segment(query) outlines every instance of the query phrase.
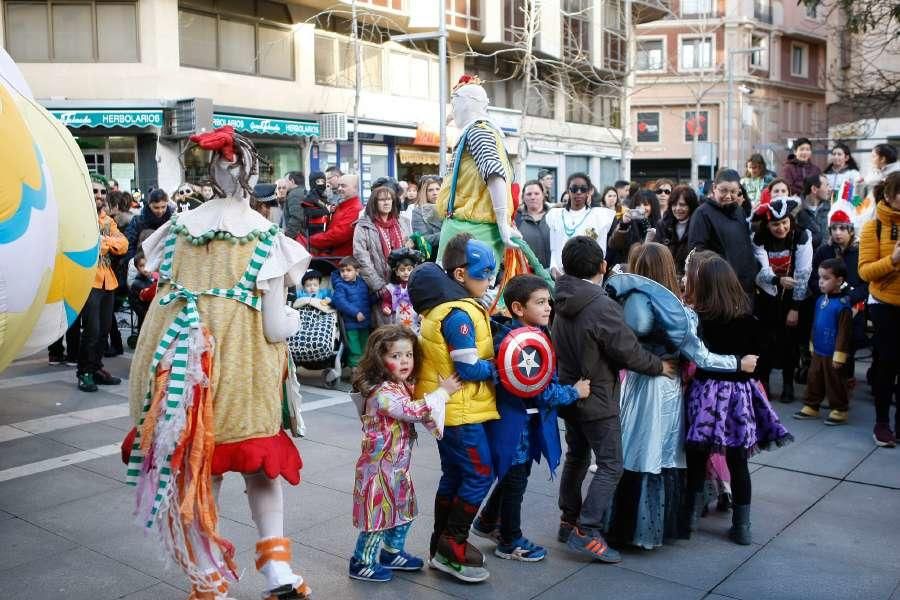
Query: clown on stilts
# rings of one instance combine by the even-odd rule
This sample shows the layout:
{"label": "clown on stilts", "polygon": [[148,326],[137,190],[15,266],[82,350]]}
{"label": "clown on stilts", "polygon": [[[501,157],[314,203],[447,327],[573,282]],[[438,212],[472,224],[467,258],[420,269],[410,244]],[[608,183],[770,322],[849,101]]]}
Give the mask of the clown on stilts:
{"label": "clown on stilts", "polygon": [[252,518],[258,530],[255,565],[266,581],[263,600],[309,599],[310,587],[291,567],[291,541],[285,537],[281,478],[294,485],[300,483],[301,455],[282,428],[284,404],[296,389],[284,339],[299,330],[299,316],[286,305],[286,287],[298,284],[311,259],[306,251],[249,206],[251,191],[258,177],[259,158],[251,142],[228,127],[190,138],[202,149],[211,150],[210,178],[218,188],[217,197],[190,211],[178,214],[143,243],[148,269],[160,271],[159,289],[146,318],[134,355],[130,377],[131,412],[137,426],[123,445],[128,483],[137,487],[135,512],[140,524],[158,535],[164,555],[182,568],[193,584],[189,600],[219,600],[228,598],[228,583],[238,578],[234,546],[218,531],[217,498],[224,473],[231,471],[243,474]]}
{"label": "clown on stilts", "polygon": [[514,173],[504,144],[502,131],[490,120],[487,111],[489,100],[478,76],[463,75],[451,93],[452,117],[461,133],[455,147],[449,176],[445,177],[437,199],[436,210],[443,221],[437,260],[441,261],[446,243],[457,234],[465,232],[492,247],[498,265],[503,264],[503,278],[497,291],[498,298],[505,282],[514,275],[532,271],[541,276],[553,287],[552,280],[513,224],[515,209],[512,191]]}

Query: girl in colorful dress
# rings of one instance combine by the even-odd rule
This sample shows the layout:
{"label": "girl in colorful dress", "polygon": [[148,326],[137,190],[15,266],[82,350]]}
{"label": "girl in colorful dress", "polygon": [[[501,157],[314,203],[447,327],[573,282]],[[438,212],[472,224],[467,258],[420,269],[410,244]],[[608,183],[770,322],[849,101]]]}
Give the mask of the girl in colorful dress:
{"label": "girl in colorful dress", "polygon": [[[731,477],[733,504],[732,527],[728,536],[736,543],[748,546],[751,542],[750,519],[751,486],[748,459],[751,455],[774,444],[781,446],[793,439],[769,404],[762,386],[752,373],[738,372],[725,373],[698,368],[686,398],[686,442],[689,486],[693,492],[695,501],[690,519],[694,530],[705,503],[701,501],[707,474],[707,462],[711,453],[724,454]],[[739,355],[758,354],[760,345],[759,326],[750,311],[749,301],[730,265],[720,257],[711,257],[695,270],[688,266],[687,297],[693,301],[693,307],[700,320],[699,330],[703,343],[712,353]]]}
{"label": "girl in colorful dress", "polygon": [[414,311],[407,287],[411,271],[424,260],[418,251],[407,248],[399,248],[391,252],[388,257],[388,261],[391,272],[391,283],[386,285],[389,295],[382,299],[382,311],[385,316],[390,317],[391,323],[408,327],[418,334],[420,320],[419,315]]}
{"label": "girl in colorful dress", "polygon": [[417,513],[416,497],[409,472],[412,443],[416,436],[413,423],[421,422],[439,438],[443,429],[443,407],[453,393],[461,388],[455,375],[443,381],[437,390],[418,400],[412,398],[418,339],[411,330],[399,325],[385,325],[374,331],[370,337],[353,383],[353,398],[360,412],[363,436],[353,491],[353,525],[361,530],[349,568],[349,576],[354,579],[376,582],[385,582],[391,579],[393,570],[416,571],[423,567],[423,560],[404,552],[405,540],[411,524]]}

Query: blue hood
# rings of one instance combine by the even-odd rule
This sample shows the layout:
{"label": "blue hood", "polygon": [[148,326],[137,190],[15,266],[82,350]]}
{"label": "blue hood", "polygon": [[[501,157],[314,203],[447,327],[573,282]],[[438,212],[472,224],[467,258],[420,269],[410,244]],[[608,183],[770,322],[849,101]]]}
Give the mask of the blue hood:
{"label": "blue hood", "polygon": [[464,287],[449,277],[443,269],[434,263],[426,262],[414,269],[410,276],[408,287],[409,295],[416,313],[421,314],[443,303],[471,297]]}

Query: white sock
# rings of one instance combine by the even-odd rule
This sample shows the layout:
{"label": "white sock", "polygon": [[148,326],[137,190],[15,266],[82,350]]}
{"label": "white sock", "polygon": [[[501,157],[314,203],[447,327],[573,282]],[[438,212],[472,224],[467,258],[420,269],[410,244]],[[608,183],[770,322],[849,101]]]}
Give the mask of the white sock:
{"label": "white sock", "polygon": [[[258,529],[260,541],[270,538],[284,538],[283,492],[279,481],[270,479],[263,473],[257,473],[252,475],[244,475],[246,487],[252,518]],[[266,578],[270,590],[288,584],[294,586],[298,585],[303,579],[293,573],[289,562],[270,560],[259,570]]]}

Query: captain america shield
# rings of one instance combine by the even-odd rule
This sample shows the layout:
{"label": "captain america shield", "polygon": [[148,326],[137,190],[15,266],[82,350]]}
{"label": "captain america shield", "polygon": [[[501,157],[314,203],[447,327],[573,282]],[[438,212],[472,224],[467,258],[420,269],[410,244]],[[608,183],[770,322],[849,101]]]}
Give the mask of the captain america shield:
{"label": "captain america shield", "polygon": [[555,368],[556,359],[550,339],[540,329],[531,327],[521,327],[511,331],[500,344],[496,360],[500,382],[506,390],[520,397],[528,398],[538,395],[551,381]]}

